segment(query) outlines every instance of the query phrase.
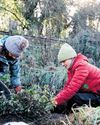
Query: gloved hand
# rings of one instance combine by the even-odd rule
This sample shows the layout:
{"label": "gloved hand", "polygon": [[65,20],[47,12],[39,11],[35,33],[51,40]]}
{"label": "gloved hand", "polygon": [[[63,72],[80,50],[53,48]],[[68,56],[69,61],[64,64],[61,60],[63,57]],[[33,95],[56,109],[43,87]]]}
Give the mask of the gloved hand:
{"label": "gloved hand", "polygon": [[56,107],[57,106],[57,102],[55,98],[54,98],[52,99],[51,100],[51,101],[54,107],[55,106]]}
{"label": "gloved hand", "polygon": [[22,86],[17,86],[16,88],[15,86],[15,91],[17,94],[21,92],[22,90]]}

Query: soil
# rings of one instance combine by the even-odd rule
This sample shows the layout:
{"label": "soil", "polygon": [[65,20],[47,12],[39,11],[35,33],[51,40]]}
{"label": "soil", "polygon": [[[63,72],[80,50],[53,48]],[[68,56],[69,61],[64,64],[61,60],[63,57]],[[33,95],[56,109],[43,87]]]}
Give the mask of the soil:
{"label": "soil", "polygon": [[12,113],[12,115],[2,116],[0,118],[0,125],[4,125],[2,124],[13,121],[20,121],[22,119],[18,117],[13,115]]}

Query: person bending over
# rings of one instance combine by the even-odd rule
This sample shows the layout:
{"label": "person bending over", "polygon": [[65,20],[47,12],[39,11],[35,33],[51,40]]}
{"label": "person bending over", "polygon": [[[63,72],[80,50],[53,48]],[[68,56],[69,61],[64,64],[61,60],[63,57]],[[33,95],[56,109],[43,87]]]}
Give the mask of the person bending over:
{"label": "person bending over", "polygon": [[67,69],[66,71],[68,75],[68,78],[63,88],[52,100],[53,105],[55,106],[59,106],[63,104],[65,103],[63,102],[67,102],[67,106],[68,105],[72,106],[74,103],[79,106],[83,105],[84,104],[95,106],[96,106],[100,105],[100,69],[93,65],[88,62],[88,58],[82,54],[80,53],[76,53],[76,52],[69,44],[65,43],[61,46],[61,47],[58,54],[58,61]]}
{"label": "person bending over", "polygon": [[8,70],[9,68],[10,78],[11,84],[14,88],[16,92],[16,93],[20,91],[21,91],[22,87],[20,79],[20,58],[25,49],[28,47],[29,43],[27,39],[22,36],[18,35],[13,35],[15,36],[10,36],[4,37],[0,39],[0,77],[1,77],[6,73],[7,69],[7,67],[9,67]]}

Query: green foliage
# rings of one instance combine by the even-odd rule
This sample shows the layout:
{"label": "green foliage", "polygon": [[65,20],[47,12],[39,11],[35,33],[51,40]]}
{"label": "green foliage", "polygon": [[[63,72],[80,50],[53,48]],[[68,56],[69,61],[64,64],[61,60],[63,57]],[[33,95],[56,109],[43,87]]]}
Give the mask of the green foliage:
{"label": "green foliage", "polygon": [[99,68],[100,66],[100,62],[99,58],[100,60],[100,55],[99,51],[100,47],[99,49],[99,43],[100,43],[99,41],[100,37],[99,39],[99,34],[100,33],[96,32],[95,33],[90,30],[84,30],[80,31],[74,38],[71,38],[70,43],[75,48],[77,52],[81,52],[83,54],[87,56],[90,62],[91,63],[98,66]]}
{"label": "green foliage", "polygon": [[6,75],[0,76],[0,80],[7,82],[8,82],[9,78],[9,74],[4,74]]}
{"label": "green foliage", "polygon": [[37,121],[42,118],[48,116],[50,114],[50,110],[53,109],[53,105],[51,103],[50,99],[53,95],[53,93],[51,93],[49,88],[48,87],[48,86],[41,87],[37,85],[33,85],[32,87],[25,90],[24,91],[24,92],[17,94],[12,94],[12,96],[11,100],[7,100],[4,95],[0,96],[0,116],[12,114],[19,115],[24,118],[30,121],[37,120]]}
{"label": "green foliage", "polygon": [[31,68],[26,65],[21,65],[25,67],[22,67],[22,76],[21,74],[22,78],[23,84],[27,86],[29,83],[29,85],[32,84],[30,85],[36,84],[44,86],[45,85],[49,85],[51,89],[53,92],[54,93],[56,93],[64,86],[65,82],[65,81],[67,77],[66,69],[64,67],[60,67],[50,66],[43,68],[45,69],[39,68],[41,69],[32,67]]}
{"label": "green foliage", "polygon": [[37,101],[44,107],[45,111],[51,111],[49,110],[53,109],[53,105],[51,104],[51,100],[54,96],[54,93],[52,92],[50,87],[49,86],[49,85],[40,86],[40,85],[33,84],[28,90],[27,89],[28,94],[32,95],[33,98]]}
{"label": "green foliage", "polygon": [[50,85],[50,86],[54,92],[55,93],[60,90],[63,86],[65,82],[67,74],[66,71],[67,70],[63,67],[54,67],[50,66],[52,67],[46,67],[43,71],[42,69],[41,76],[39,78],[41,82],[39,83],[42,85],[46,85],[44,84]]}
{"label": "green foliage", "polygon": [[23,59],[21,61],[21,77],[23,84],[34,84],[49,85],[54,88],[63,88],[62,87],[65,81],[67,73],[66,74],[66,69],[63,67],[56,67],[55,65],[59,64],[58,63],[57,59],[57,55],[59,48],[59,43],[54,43],[50,44],[49,39],[33,39],[30,40],[30,45],[29,47],[24,54]]}
{"label": "green foliage", "polygon": [[5,74],[5,75],[0,76],[0,80],[5,83],[5,84],[9,86],[10,84],[10,75],[9,74]]}
{"label": "green foliage", "polygon": [[[0,0],[0,19],[4,21],[1,21],[1,25],[2,23],[1,27],[0,25],[1,31],[8,31],[14,34],[17,34],[21,32],[22,31],[22,27],[23,29],[27,28],[28,23],[27,22],[23,16],[21,11],[22,9],[21,10],[22,6],[22,2],[20,1],[10,0],[10,2],[6,0],[2,0],[1,2]],[[15,27],[16,24],[16,27],[17,25],[16,30],[11,27]]]}

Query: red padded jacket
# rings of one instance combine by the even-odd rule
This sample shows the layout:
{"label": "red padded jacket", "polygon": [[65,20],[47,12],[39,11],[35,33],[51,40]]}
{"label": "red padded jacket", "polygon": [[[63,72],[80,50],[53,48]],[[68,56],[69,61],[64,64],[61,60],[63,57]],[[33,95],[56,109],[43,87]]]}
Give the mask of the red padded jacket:
{"label": "red padded jacket", "polygon": [[55,98],[57,102],[58,105],[64,103],[62,102],[67,101],[73,97],[76,93],[77,92],[80,90],[84,92],[92,92],[100,95],[100,69],[93,65],[89,63],[87,57],[86,57],[80,53],[75,58],[72,65],[68,70],[68,79],[66,83],[65,84],[64,88],[59,92]]}

